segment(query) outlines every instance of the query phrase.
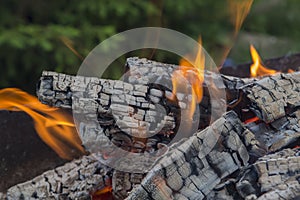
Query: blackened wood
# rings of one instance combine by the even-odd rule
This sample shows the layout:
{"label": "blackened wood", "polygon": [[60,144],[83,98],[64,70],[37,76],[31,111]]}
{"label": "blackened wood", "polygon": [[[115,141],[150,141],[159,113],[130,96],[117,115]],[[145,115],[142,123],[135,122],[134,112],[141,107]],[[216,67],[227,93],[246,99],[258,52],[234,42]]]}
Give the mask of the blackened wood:
{"label": "blackened wood", "polygon": [[280,74],[263,78],[259,80],[247,85],[242,88],[243,91],[251,102],[249,108],[260,118],[267,123],[271,122],[277,119],[286,115],[290,112],[296,109],[300,104],[300,72],[297,72],[289,74]]}
{"label": "blackened wood", "polygon": [[275,152],[285,148],[294,146],[298,144],[300,139],[300,110],[296,111],[269,123],[265,123],[264,121],[260,121],[247,124],[246,126],[251,132],[255,133],[255,138],[265,144],[269,152]]}
{"label": "blackened wood", "polygon": [[132,191],[127,199],[203,199],[223,180],[236,171],[248,165],[249,155],[246,147],[243,142],[246,129],[238,119],[236,113],[229,112],[206,129],[201,132],[195,133],[195,135],[186,140],[172,146],[167,155],[157,161],[153,168],[147,175],[141,184]]}
{"label": "blackened wood", "polygon": [[[239,78],[217,74],[206,71],[204,74],[206,80],[202,88],[212,85],[218,89],[224,89],[226,90],[228,109],[236,108],[234,110],[239,113],[243,110],[250,108],[251,110],[263,120],[268,123],[285,115],[287,110],[293,109],[298,106],[298,102],[300,102],[299,86],[300,78],[299,72],[288,74],[279,74],[271,76],[254,78]],[[166,84],[169,88],[172,88],[172,83],[171,81],[173,72],[179,68],[179,66],[170,64],[165,64],[145,59],[140,59],[135,57],[133,58],[128,58],[126,65],[129,70],[128,74],[124,76],[129,82],[134,83],[145,84],[149,82],[157,83],[158,84],[162,82]],[[206,105],[204,100],[200,105],[200,109],[201,113],[205,113],[203,110],[207,109],[210,105]],[[204,90],[204,99],[211,99],[208,97],[219,90],[212,91],[208,91],[212,94],[207,93],[207,90]],[[250,104],[248,99],[246,100],[241,94],[243,90],[252,103]],[[245,113],[239,114],[240,117],[247,119],[249,113]],[[281,58],[279,62],[285,61],[287,59]],[[242,107],[244,102],[246,106]],[[202,106],[204,109],[201,110]]]}
{"label": "blackened wood", "polygon": [[207,199],[258,199],[262,200],[281,199],[295,199],[300,196],[300,188],[299,179],[300,175],[299,166],[300,162],[299,149],[285,149],[276,153],[270,154],[260,158],[256,162],[241,170],[237,177],[229,179],[221,184],[220,184],[209,194]]}
{"label": "blackened wood", "polygon": [[92,155],[85,156],[80,159],[72,161],[64,165],[53,170],[46,171],[41,175],[31,180],[24,183],[19,184],[9,188],[6,195],[8,200],[23,199],[90,199],[90,195],[97,190],[108,186],[111,175],[111,169],[99,163],[96,154],[90,154]]}
{"label": "blackened wood", "polygon": [[[116,80],[109,80],[60,74],[53,72],[44,72],[39,85],[38,96],[40,101],[52,106],[72,108],[75,115],[81,117],[81,125],[83,127],[80,132],[83,144],[87,149],[93,151],[95,146],[90,146],[92,140],[98,147],[98,142],[97,138],[103,139],[104,132],[111,137],[118,136],[118,134],[127,132],[124,137],[128,137],[128,142],[133,143],[131,135],[145,137],[147,138],[147,134],[157,134],[158,139],[168,141],[170,136],[174,133],[175,125],[175,121],[174,112],[178,112],[179,108],[172,104],[168,104],[163,91],[143,85],[134,85]],[[123,148],[134,147],[134,145],[125,143]],[[147,144],[145,142],[144,147],[146,148]],[[162,113],[165,109],[166,113]]]}

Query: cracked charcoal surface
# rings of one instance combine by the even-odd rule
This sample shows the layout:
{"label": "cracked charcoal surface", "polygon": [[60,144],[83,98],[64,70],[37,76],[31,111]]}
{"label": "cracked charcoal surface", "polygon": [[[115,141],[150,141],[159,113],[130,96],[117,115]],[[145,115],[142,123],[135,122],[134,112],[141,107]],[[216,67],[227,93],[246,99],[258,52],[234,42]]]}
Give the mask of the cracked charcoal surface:
{"label": "cracked charcoal surface", "polygon": [[293,113],[289,114],[274,121],[268,124],[264,122],[254,123],[247,124],[246,127],[254,133],[255,133],[255,138],[265,145],[269,152],[275,152],[284,148],[288,147],[292,145],[296,145],[299,140],[300,136],[300,110],[298,110]]}
{"label": "cracked charcoal surface", "polygon": [[262,79],[247,85],[243,89],[244,92],[250,100],[251,104],[250,109],[255,112],[257,116],[267,123],[271,122],[279,118],[284,116],[290,112],[290,110],[296,109],[300,104],[300,72],[296,72],[291,74],[280,74],[268,77],[262,78]]}
{"label": "cracked charcoal surface", "polygon": [[[214,102],[214,110],[218,110],[218,107],[227,106],[222,103],[226,102],[229,106],[234,105],[239,101],[240,97],[240,89],[244,86],[253,82],[257,80],[256,78],[239,78],[223,75],[217,74],[209,71],[205,71],[204,74],[203,95],[203,99],[199,105],[200,113],[200,122],[203,124],[198,127],[202,129],[208,126],[210,121],[211,113],[211,107],[210,96],[213,95],[219,94],[221,90],[225,89],[226,93],[227,99],[221,100],[217,102]],[[129,71],[125,74],[124,79],[130,83],[135,84],[146,84],[149,82],[166,87],[172,90],[172,75],[174,71],[181,67],[180,66],[171,64],[166,64],[150,60],[143,58],[132,57],[127,59],[126,65]],[[177,93],[177,98],[181,100],[181,95]],[[235,111],[238,112],[239,106]]]}
{"label": "cracked charcoal surface", "polygon": [[90,192],[101,188],[107,186],[107,182],[106,181],[109,177],[111,173],[111,169],[110,169],[105,166],[100,164],[94,154],[88,156],[84,156],[80,159],[72,161],[64,165],[53,170],[46,171],[41,175],[27,182],[19,184],[9,188],[6,195],[8,200],[25,199],[90,199]]}
{"label": "cracked charcoal surface", "polygon": [[171,147],[167,155],[157,161],[153,168],[147,175],[141,184],[132,191],[127,199],[200,199],[204,199],[214,188],[218,184],[225,178],[236,171],[248,165],[249,155],[246,147],[243,143],[243,134],[246,130],[238,119],[236,113],[229,112],[206,129],[201,132],[197,132],[194,136]]}
{"label": "cracked charcoal surface", "polygon": [[[98,139],[102,139],[103,134],[113,138],[117,136],[119,132],[129,137],[128,142],[133,143],[131,135],[138,137],[144,137],[158,133],[158,142],[163,140],[168,141],[168,137],[174,133],[175,121],[173,114],[175,108],[168,106],[162,97],[156,97],[161,102],[155,103],[150,100],[153,95],[161,95],[161,91],[142,85],[134,85],[120,81],[109,80],[93,78],[71,76],[52,72],[44,72],[40,84],[38,94],[39,99],[44,103],[54,106],[63,107],[72,107],[74,115],[81,119],[82,132],[80,132],[83,143],[87,150],[94,151],[98,150],[93,148],[99,148]],[[129,145],[125,144],[123,148],[134,147],[134,145]],[[138,149],[133,148],[134,151],[138,151]],[[112,141],[119,140],[116,138]],[[97,126],[97,122],[101,125]],[[92,134],[91,130],[95,130]],[[167,113],[163,112],[165,109]]]}
{"label": "cracked charcoal surface", "polygon": [[287,199],[297,199],[300,195],[300,186],[299,181],[300,175],[299,166],[300,162],[299,149],[285,149],[275,153],[259,158],[256,162],[239,172],[240,176],[235,179],[231,179],[229,183],[223,185],[223,188],[215,189],[209,194],[208,199],[258,199],[262,200]]}

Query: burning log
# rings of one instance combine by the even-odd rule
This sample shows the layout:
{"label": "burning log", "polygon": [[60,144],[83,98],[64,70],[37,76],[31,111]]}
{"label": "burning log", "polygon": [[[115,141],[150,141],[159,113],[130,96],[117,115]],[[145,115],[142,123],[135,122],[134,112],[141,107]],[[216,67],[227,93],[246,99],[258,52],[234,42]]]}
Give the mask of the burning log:
{"label": "burning log", "polygon": [[[187,103],[188,95],[182,93],[177,94],[177,106],[168,98],[173,95],[171,92],[172,88],[171,73],[180,66],[165,64],[145,59],[132,58],[128,58],[126,66],[130,71],[123,77],[125,82],[84,77],[73,77],[68,75],[60,74],[53,72],[44,72],[40,84],[38,92],[39,99],[44,103],[58,107],[73,107],[73,112],[84,106],[85,110],[91,108],[91,112],[96,112],[98,104],[102,107],[115,107],[108,103],[117,104],[117,109],[126,110],[130,110],[127,105],[138,108],[137,115],[138,119],[143,117],[148,114],[143,110],[155,110],[157,104],[172,110],[168,114],[170,119],[161,122],[167,123],[168,121],[176,122],[175,118],[170,115],[178,113],[180,109],[189,109]],[[204,92],[202,101],[199,105],[201,115],[200,116],[198,128],[202,129],[209,125],[211,117],[211,107],[216,110],[225,106],[226,100],[229,105],[236,103],[240,97],[240,88],[245,85],[257,80],[255,79],[242,79],[220,75],[207,71],[205,73]],[[210,95],[217,93],[226,88],[227,99],[217,99],[220,101],[211,103]],[[157,113],[152,113],[147,119],[152,118]],[[120,106],[125,103],[127,106]],[[177,122],[181,120],[178,117]],[[151,122],[156,124],[156,121]]]}
{"label": "burning log", "polygon": [[[166,97],[170,95],[170,91],[164,88],[158,86],[162,82],[171,87],[171,73],[177,65],[169,65],[143,59],[133,58],[127,59],[127,67],[130,68],[130,74],[124,78],[130,83],[92,78],[74,77],[66,75],[49,72],[44,72],[38,93],[40,100],[45,103],[56,106],[66,107],[71,107],[72,98],[73,98],[73,111],[99,113],[98,121],[102,126],[115,124],[111,113],[116,113],[121,116],[117,120],[116,125],[123,124],[125,129],[130,133],[138,131],[131,127],[128,122],[134,122],[145,118],[146,125],[157,123],[164,125],[160,135],[166,135],[171,136],[176,129],[175,125],[181,120],[178,116],[179,108],[187,103],[183,101],[184,95],[178,95],[183,97],[179,99],[178,108]],[[256,115],[265,122],[269,123],[292,112],[297,107],[300,100],[300,96],[298,91],[299,73],[276,75],[260,79],[242,79],[221,75],[221,81],[216,74],[208,72],[204,75],[207,80],[203,85],[213,84],[217,89],[226,89],[228,107],[233,109],[239,116],[244,121]],[[199,128],[204,128],[209,124],[211,112],[210,110],[211,106],[208,90],[204,90],[204,96],[202,101],[199,105],[200,109],[200,123]],[[166,119],[160,116],[159,121],[153,119],[156,114],[155,109],[159,106],[170,111],[165,115]],[[129,117],[127,112],[131,110],[135,110],[134,117]],[[131,87],[136,89],[135,94],[129,92]],[[166,137],[160,137],[161,141],[168,140]],[[128,121],[124,121],[124,112]],[[109,108],[112,108],[112,112],[109,112]],[[127,105],[123,105],[125,100]],[[152,83],[147,85],[148,81]],[[142,87],[144,91],[140,91]],[[84,110],[79,108],[84,107]]]}
{"label": "burning log", "polygon": [[[158,142],[163,141],[168,141],[174,132],[176,119],[173,114],[176,112],[176,106],[172,107],[167,104],[167,100],[163,98],[163,92],[149,86],[139,85],[134,85],[120,81],[107,80],[94,78],[70,76],[51,72],[44,72],[40,84],[38,94],[40,100],[44,103],[54,106],[72,108],[74,113],[79,115],[85,113],[82,125],[82,141],[87,150],[98,151],[101,144],[104,138],[100,136],[113,137],[112,141],[116,141],[116,146],[118,140],[127,141],[121,145],[124,149],[135,148],[130,150],[140,152],[140,147],[134,148],[132,137],[124,131],[136,136],[146,136],[147,133],[153,134],[159,132],[149,143],[144,146],[150,145],[157,149]],[[163,108],[169,113],[162,113],[158,110]],[[120,132],[124,133],[123,138],[119,139],[118,138]],[[150,125],[155,123],[155,127]],[[92,145],[90,141],[94,141]]]}
{"label": "burning log", "polygon": [[[107,167],[99,162],[96,154],[92,154],[88,156],[84,156],[80,159],[72,161],[64,165],[53,170],[48,171],[37,177],[31,180],[24,183],[18,184],[8,189],[6,196],[7,200],[24,199],[89,199],[92,192],[100,189],[110,185],[109,180],[111,172],[112,173],[111,169]],[[0,193],[0,200],[5,198],[3,194],[2,198]]]}

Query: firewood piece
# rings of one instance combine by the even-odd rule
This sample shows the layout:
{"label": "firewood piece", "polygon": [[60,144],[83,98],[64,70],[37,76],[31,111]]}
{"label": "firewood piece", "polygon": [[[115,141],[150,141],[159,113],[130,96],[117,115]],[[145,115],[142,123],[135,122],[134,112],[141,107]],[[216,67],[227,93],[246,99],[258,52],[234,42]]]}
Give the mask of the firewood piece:
{"label": "firewood piece", "polygon": [[276,153],[270,154],[260,158],[253,164],[239,171],[239,175],[235,178],[231,178],[221,185],[217,187],[208,195],[207,199],[262,199],[292,199],[298,197],[300,194],[300,186],[299,181],[300,175],[299,166],[300,162],[299,149],[285,149]]}
{"label": "firewood piece", "polygon": [[281,200],[288,199],[299,199],[300,195],[300,185],[298,181],[297,180],[293,180],[293,181],[288,180],[283,183],[279,185],[274,189],[265,193],[258,198],[256,199],[259,200],[266,200],[283,199]]}
{"label": "firewood piece", "polygon": [[[97,109],[99,104],[103,107],[107,107],[106,112],[113,102],[117,104],[115,108],[121,108],[130,109],[118,105],[125,104],[141,110],[133,117],[139,119],[144,118],[153,123],[157,122],[153,112],[149,112],[149,116],[145,118],[145,114],[142,110],[155,109],[154,103],[165,106],[160,103],[168,101],[168,97],[170,97],[172,88],[172,83],[171,79],[173,71],[180,66],[161,63],[145,59],[133,58],[128,58],[126,64],[130,71],[123,77],[126,82],[83,77],[73,77],[68,75],[60,74],[53,72],[43,72],[38,89],[37,93],[41,102],[50,105],[58,107],[73,107],[73,110],[79,110],[83,107],[82,112],[92,112]],[[226,98],[224,94],[224,99],[219,99],[212,104],[210,95],[220,94],[222,90],[226,90],[227,100],[227,104],[234,104],[240,97],[240,92],[239,90],[242,86],[256,80],[254,79],[241,79],[219,75],[205,70],[204,77],[205,75],[204,92],[202,102],[199,104],[200,112],[201,113],[198,127],[202,129],[209,125],[212,116],[211,111],[213,108],[215,112],[226,106]],[[185,94],[177,94],[178,106],[184,110],[188,110],[187,104],[189,97]],[[127,130],[130,132],[138,132],[132,127]],[[104,123],[112,124],[111,118],[108,119]],[[162,123],[166,123],[170,120],[164,121],[163,119]],[[80,101],[77,97],[81,97]],[[118,120],[123,123],[121,119]]]}
{"label": "firewood piece", "polygon": [[[44,72],[39,85],[39,89],[37,93],[40,101],[52,106],[72,108],[75,115],[87,122],[94,121],[99,123],[101,127],[94,131],[95,134],[103,135],[103,129],[110,130],[108,134],[113,138],[115,132],[126,132],[128,136],[143,137],[157,133],[163,139],[168,137],[173,134],[175,126],[174,112],[178,112],[179,108],[167,103],[166,98],[162,96],[165,92],[145,85],[134,85],[120,81],[77,76],[73,76],[51,72]],[[91,138],[85,138],[86,136],[97,138],[97,136],[80,132],[83,144],[90,152]]]}
{"label": "firewood piece", "polygon": [[74,160],[64,165],[53,170],[50,170],[35,178],[31,180],[14,186],[8,189],[7,194],[7,200],[24,199],[89,199],[91,193],[108,185],[108,180],[111,175],[111,169],[99,163],[95,154],[91,154],[91,155],[80,158],[82,159]]}
{"label": "firewood piece", "polygon": [[[258,176],[257,182],[253,182],[252,185],[256,187],[256,193],[248,194],[246,195],[249,196],[254,195],[258,197],[258,199],[291,199],[296,197],[300,195],[300,186],[299,181],[300,175],[299,168],[300,162],[299,149],[284,149],[282,151],[262,157],[257,162],[253,164],[253,169]],[[239,181],[239,188],[242,188],[246,180],[243,179]],[[238,189],[239,192],[243,190]]]}
{"label": "firewood piece", "polygon": [[247,96],[251,102],[250,109],[255,112],[257,116],[267,123],[271,122],[275,120],[288,114],[289,111],[294,109],[300,105],[300,94],[299,90],[300,86],[300,72],[296,72],[291,74],[280,74],[272,76],[266,77],[262,79],[247,85],[243,87],[243,91]]}
{"label": "firewood piece", "polygon": [[[132,57],[127,59],[126,66],[128,71],[123,78],[130,83],[135,84],[143,84],[152,83],[161,84],[168,88],[172,89],[172,76],[174,71],[180,69],[180,66],[172,64],[167,64],[154,61],[143,58]],[[239,90],[241,87],[246,85],[259,79],[256,78],[238,78],[219,74],[204,70],[204,83],[203,87],[206,88],[210,86],[211,88],[215,88],[215,91],[209,91],[212,92],[217,92],[217,90],[226,89],[227,101],[229,103],[233,101],[237,101],[239,98]],[[210,97],[206,90],[205,90],[203,95]]]}
{"label": "firewood piece", "polygon": [[[171,79],[174,71],[180,69],[180,66],[172,64],[167,64],[146,59],[145,58],[131,57],[132,58],[127,58],[126,65],[128,71],[123,78],[129,82],[133,84],[164,83],[166,87],[173,89],[172,88],[172,84]],[[218,74],[204,70],[204,74],[207,84],[214,84],[216,88],[222,89],[226,88],[231,89],[237,89],[244,85],[257,80],[254,78],[244,78],[244,79]],[[231,85],[226,85],[227,82]],[[224,84],[223,81],[227,81]]]}
{"label": "firewood piece", "polygon": [[268,150],[268,152],[275,152],[284,148],[288,147],[293,144],[294,144],[299,140],[300,136],[300,122],[299,120],[300,110],[298,110],[293,113],[289,114],[274,121],[270,123],[266,123],[262,121],[258,123],[250,123],[245,126],[254,133],[255,133],[255,138],[265,144]]}
{"label": "firewood piece", "polygon": [[229,112],[210,126],[201,132],[197,132],[192,137],[170,147],[168,154],[158,160],[151,171],[147,175],[141,184],[132,191],[127,199],[189,199],[204,199],[213,189],[223,179],[234,172],[248,165],[249,157],[247,150],[240,137],[245,130],[242,124],[238,119],[236,113]]}

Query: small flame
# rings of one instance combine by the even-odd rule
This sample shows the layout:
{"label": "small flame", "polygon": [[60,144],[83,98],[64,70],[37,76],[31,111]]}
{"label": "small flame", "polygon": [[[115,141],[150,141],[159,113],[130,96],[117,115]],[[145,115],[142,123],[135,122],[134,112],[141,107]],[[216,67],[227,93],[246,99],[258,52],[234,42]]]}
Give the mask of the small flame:
{"label": "small flame", "polygon": [[230,40],[232,40],[230,43],[224,44],[224,48],[223,53],[221,59],[221,63],[225,63],[224,62],[228,55],[235,41],[243,23],[245,19],[249,13],[252,5],[253,4],[253,0],[227,0],[228,4],[228,9],[230,17],[231,23],[234,27],[234,30],[232,36],[230,36]]}
{"label": "small flame", "polygon": [[74,124],[71,116],[61,110],[57,108],[52,108],[39,102],[37,98],[19,89],[15,88],[8,88],[0,90],[0,109],[14,111],[24,111],[34,119],[34,125],[37,132],[42,140],[48,145],[61,157],[65,159],[72,159],[75,153],[84,153],[84,149],[81,145],[81,141],[78,135]]}
{"label": "small flame", "polygon": [[288,69],[287,73],[294,73],[295,71],[296,70]]}
{"label": "small flame", "polygon": [[191,120],[196,109],[196,105],[202,100],[203,94],[203,90],[202,85],[204,81],[204,74],[205,56],[203,51],[202,50],[202,43],[201,36],[198,41],[199,45],[199,48],[194,62],[192,63],[188,62],[187,60],[183,59],[180,60],[180,65],[179,69],[174,72],[172,78],[173,90],[172,92],[175,96],[177,92],[179,87],[184,87],[182,84],[182,80],[184,79],[188,81],[190,83],[191,87],[191,91],[192,95],[191,96],[189,116]]}
{"label": "small flame", "polygon": [[269,69],[265,67],[264,66],[260,57],[258,53],[252,44],[250,46],[250,50],[253,63],[250,67],[251,78],[252,77],[253,77],[269,75],[277,73],[277,71],[275,70]]}
{"label": "small flame", "polygon": [[105,187],[101,189],[96,191],[96,192],[92,194],[92,199],[95,200],[111,200],[109,199],[113,200],[112,190],[113,192],[112,186],[105,186]]}
{"label": "small flame", "polygon": [[72,40],[66,37],[63,36],[59,38],[61,39],[61,40],[66,46],[68,48],[81,60],[84,60],[83,56],[81,55],[80,54],[74,47]]}
{"label": "small flame", "polygon": [[236,36],[240,29],[243,23],[251,8],[253,1],[254,0],[228,0],[230,11],[230,12],[232,23],[233,24],[235,25],[235,29],[234,34]]}

